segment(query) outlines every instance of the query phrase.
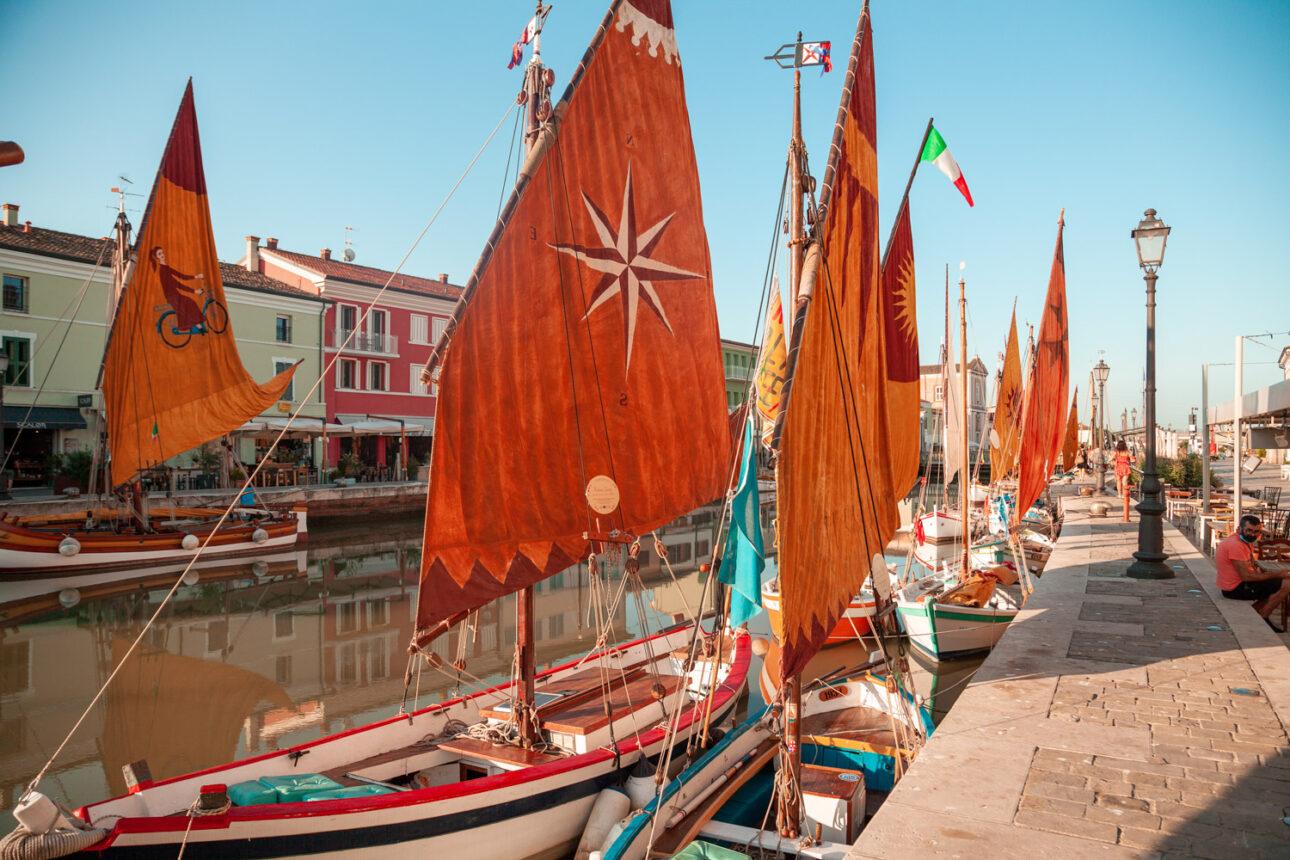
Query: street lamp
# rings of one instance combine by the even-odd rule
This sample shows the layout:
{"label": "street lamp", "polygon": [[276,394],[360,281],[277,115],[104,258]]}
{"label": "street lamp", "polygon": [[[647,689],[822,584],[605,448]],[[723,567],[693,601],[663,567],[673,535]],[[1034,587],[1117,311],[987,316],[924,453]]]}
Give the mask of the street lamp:
{"label": "street lamp", "polygon": [[1099,387],[1098,399],[1100,407],[1099,458],[1099,472],[1098,491],[1102,494],[1106,493],[1105,481],[1107,460],[1106,456],[1105,405],[1105,384],[1109,376],[1109,367],[1101,357],[1093,369],[1094,378]]}
{"label": "street lamp", "polygon": [[1167,556],[1163,549],[1163,532],[1162,517],[1165,510],[1161,500],[1162,487],[1157,475],[1155,425],[1156,376],[1155,371],[1155,289],[1158,269],[1162,265],[1169,229],[1157,216],[1154,209],[1147,209],[1137,228],[1132,231],[1146,286],[1147,329],[1146,334],[1146,385],[1144,395],[1144,423],[1146,427],[1146,453],[1138,512],[1139,516],[1138,550],[1134,554],[1135,560],[1126,571],[1129,577],[1148,579],[1172,578],[1175,573],[1164,563]]}
{"label": "street lamp", "polygon": [[1130,428],[1136,429],[1138,425],[1137,423],[1138,419],[1138,411],[1135,407],[1131,409],[1130,416]]}
{"label": "street lamp", "polygon": [[7,500],[11,498],[9,491],[9,484],[3,463],[7,459],[4,435],[3,406],[3,391],[6,380],[9,363],[9,357],[7,351],[0,350],[0,500]]}

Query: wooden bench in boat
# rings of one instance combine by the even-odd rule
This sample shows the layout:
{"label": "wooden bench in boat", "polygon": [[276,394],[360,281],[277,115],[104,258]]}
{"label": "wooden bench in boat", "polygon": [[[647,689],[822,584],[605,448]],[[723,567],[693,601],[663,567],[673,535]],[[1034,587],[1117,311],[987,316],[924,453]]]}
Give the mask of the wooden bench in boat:
{"label": "wooden bench in boat", "polygon": [[442,742],[438,745],[438,750],[472,758],[484,760],[508,770],[530,767],[560,760],[563,756],[531,750],[508,744],[495,744],[469,737],[460,737]]}
{"label": "wooden bench in boat", "polygon": [[[609,721],[606,712],[605,699],[598,694],[572,702],[560,701],[553,703],[550,711],[542,714],[542,727],[549,731],[578,735],[586,735],[606,727]],[[648,673],[642,673],[633,678],[629,676],[625,684],[621,676],[611,679],[608,709],[615,719],[620,719],[657,701],[653,689],[657,677]],[[669,701],[687,679],[670,675],[658,675],[657,681],[663,688],[663,697]],[[601,692],[598,679],[595,692]]]}
{"label": "wooden bench in boat", "polygon": [[[901,745],[893,728],[893,718],[883,711],[865,707],[852,707],[806,716],[801,722],[801,736],[817,746],[831,746],[872,749],[883,754],[894,755]],[[901,749],[901,753],[907,757],[912,757],[913,751]]]}
{"label": "wooden bench in boat", "polygon": [[[539,706],[537,710],[540,719],[556,711],[593,698],[599,701],[598,696],[602,688],[602,680],[608,679],[611,683],[621,683],[624,677],[629,681],[634,680],[644,674],[649,661],[641,661],[620,667],[612,666],[604,670],[597,668],[586,669],[560,679],[537,684],[535,693],[559,696],[555,700]],[[480,718],[506,721],[512,718],[509,703],[501,703],[497,706],[481,709]]]}

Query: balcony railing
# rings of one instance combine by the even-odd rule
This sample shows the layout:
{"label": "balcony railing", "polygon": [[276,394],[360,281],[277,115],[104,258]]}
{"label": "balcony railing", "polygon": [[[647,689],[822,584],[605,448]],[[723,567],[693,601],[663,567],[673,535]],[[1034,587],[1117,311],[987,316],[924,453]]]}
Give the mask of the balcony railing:
{"label": "balcony railing", "polygon": [[371,353],[385,355],[396,355],[398,351],[398,338],[388,333],[370,333],[359,331],[353,332],[341,329],[329,333],[329,339],[328,346],[348,351]]}

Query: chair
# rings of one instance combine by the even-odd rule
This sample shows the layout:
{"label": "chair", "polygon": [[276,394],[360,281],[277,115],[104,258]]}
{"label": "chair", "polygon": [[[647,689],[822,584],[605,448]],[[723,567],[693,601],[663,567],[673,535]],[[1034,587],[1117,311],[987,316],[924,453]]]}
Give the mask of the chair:
{"label": "chair", "polygon": [[1274,508],[1278,507],[1282,492],[1282,487],[1265,486],[1262,491],[1262,499],[1269,508]]}

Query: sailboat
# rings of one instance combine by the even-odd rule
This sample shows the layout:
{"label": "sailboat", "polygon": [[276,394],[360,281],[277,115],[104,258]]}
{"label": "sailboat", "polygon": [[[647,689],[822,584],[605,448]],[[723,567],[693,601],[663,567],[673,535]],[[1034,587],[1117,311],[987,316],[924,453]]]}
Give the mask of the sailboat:
{"label": "sailboat", "polygon": [[570,565],[586,562],[595,606],[615,601],[600,562],[617,554],[629,579],[635,575],[641,540],[653,530],[725,493],[730,462],[722,364],[699,187],[671,8],[665,0],[613,0],[559,103],[548,100],[553,74],[540,63],[540,33],[549,8],[540,7],[531,27],[533,50],[523,89],[528,154],[512,193],[426,370],[439,378],[439,399],[423,545],[417,623],[405,684],[422,671],[459,674],[427,647],[435,637],[496,598],[516,593],[517,639],[513,680],[308,743],[139,787],[134,793],[84,807],[78,817],[108,831],[98,850],[124,856],[173,854],[182,843],[187,856],[478,856],[514,858],[565,856],[576,844],[600,791],[625,781],[633,766],[728,718],[744,687],[752,652],[747,634],[707,633],[694,621],[621,645],[609,645],[612,630],[599,624],[593,654],[540,672],[536,670],[532,586]]}
{"label": "sailboat", "polygon": [[288,368],[262,385],[249,376],[240,358],[229,319],[211,225],[191,80],[183,95],[157,175],[136,246],[138,259],[130,261],[129,225],[123,211],[117,215],[114,279],[119,297],[105,349],[101,377],[107,422],[106,440],[111,459],[99,458],[105,486],[122,488],[130,506],[98,507],[69,515],[0,516],[0,579],[63,575],[70,571],[96,571],[186,560],[201,551],[203,556],[254,554],[290,546],[307,533],[304,507],[282,514],[249,507],[237,508],[221,523],[222,508],[168,508],[149,512],[140,481],[141,474],[174,456],[232,431],[279,400],[296,368]]}
{"label": "sailboat", "polygon": [[[872,32],[867,2],[862,9],[844,84],[833,141],[809,238],[798,217],[800,196],[811,188],[799,126],[800,73],[795,72],[794,131],[790,152],[790,283],[796,311],[791,329],[788,372],[775,434],[781,643],[769,652],[774,700],[769,709],[753,714],[663,789],[641,812],[629,819],[603,856],[608,859],[672,856],[693,838],[702,837],[805,857],[842,857],[863,823],[865,789],[889,790],[920,746],[930,725],[899,676],[847,672],[816,680],[806,671],[863,580],[871,575],[879,600],[887,601],[891,587],[882,551],[898,524],[886,397],[858,395],[885,390],[891,375],[885,355],[910,349],[908,337],[884,344],[893,331],[882,324],[885,297],[880,276]],[[898,427],[917,444],[917,413]],[[872,565],[855,565],[855,559],[872,559]],[[774,827],[763,827],[774,809]],[[804,55],[800,37],[794,55]]]}
{"label": "sailboat", "polygon": [[[954,569],[945,564],[931,574],[902,585],[897,592],[896,601],[899,620],[914,647],[937,659],[953,658],[990,650],[1019,611],[1019,604],[999,583],[1008,574],[993,568],[983,573],[974,569],[971,550],[971,506],[964,498],[959,505],[962,538],[958,544],[960,556]],[[947,425],[957,432],[958,439],[946,439],[946,462],[952,462],[950,451],[957,446],[956,468],[960,488],[970,486],[968,422],[954,420],[957,404],[967,404],[967,375],[963,372],[954,391],[946,385]],[[966,282],[960,277],[959,286],[960,338],[960,367],[967,367]],[[947,367],[952,363],[951,350],[947,348]]]}

